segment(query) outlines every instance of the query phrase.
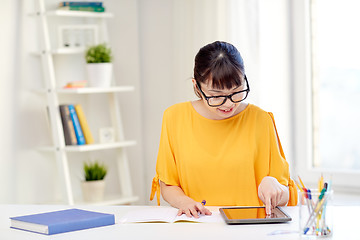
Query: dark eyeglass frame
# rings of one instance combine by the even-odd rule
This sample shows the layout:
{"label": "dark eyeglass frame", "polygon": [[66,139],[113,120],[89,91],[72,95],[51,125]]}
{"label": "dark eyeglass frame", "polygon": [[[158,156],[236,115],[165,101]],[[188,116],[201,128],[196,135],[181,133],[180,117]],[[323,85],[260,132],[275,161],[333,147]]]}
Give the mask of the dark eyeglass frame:
{"label": "dark eyeglass frame", "polygon": [[[206,100],[209,106],[212,107],[217,107],[222,105],[226,102],[228,98],[234,103],[238,103],[246,99],[250,90],[250,89],[246,75],[244,75],[244,79],[246,83],[247,89],[232,93],[232,94],[224,96],[226,95],[213,96],[211,97],[205,95],[205,94],[202,90],[197,80],[196,83],[196,84],[201,93]],[[209,99],[214,98],[218,98],[220,97],[224,97],[224,101],[220,104],[213,105],[209,103]],[[243,92],[246,92],[246,94],[245,98],[239,101],[234,101],[232,98],[233,95],[238,94]]]}

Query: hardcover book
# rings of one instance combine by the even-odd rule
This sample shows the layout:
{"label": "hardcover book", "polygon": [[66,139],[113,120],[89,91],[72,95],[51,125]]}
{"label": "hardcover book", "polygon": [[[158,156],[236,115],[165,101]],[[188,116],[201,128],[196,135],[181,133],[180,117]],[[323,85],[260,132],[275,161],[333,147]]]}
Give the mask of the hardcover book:
{"label": "hardcover book", "polygon": [[78,145],[84,145],[86,143],[85,139],[77,114],[75,110],[74,105],[70,104],[68,106],[70,113],[71,118],[73,123],[76,136]]}
{"label": "hardcover book", "polygon": [[115,224],[115,218],[113,214],[108,214],[78,209],[66,209],[68,210],[63,210],[44,213],[13,217],[10,218],[11,222],[11,228],[29,231],[49,235],[80,230],[104,226],[111,225]]}
{"label": "hardcover book", "polygon": [[65,145],[77,145],[77,141],[73,123],[71,118],[69,109],[67,105],[61,105],[59,106],[62,123],[65,141]]}
{"label": "hardcover book", "polygon": [[89,127],[84,113],[82,108],[80,104],[76,104],[75,106],[75,110],[77,114],[80,124],[81,127],[83,132],[86,143],[86,144],[90,144],[94,143],[94,140],[91,132]]}

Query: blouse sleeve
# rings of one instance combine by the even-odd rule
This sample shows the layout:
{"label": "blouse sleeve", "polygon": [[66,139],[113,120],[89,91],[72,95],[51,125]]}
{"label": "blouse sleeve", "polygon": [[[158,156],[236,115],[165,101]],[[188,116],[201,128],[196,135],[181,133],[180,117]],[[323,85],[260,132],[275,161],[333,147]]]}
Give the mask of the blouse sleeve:
{"label": "blouse sleeve", "polygon": [[170,124],[174,121],[171,121],[171,116],[169,116],[169,112],[165,111],[163,118],[161,134],[158,154],[156,168],[156,175],[153,179],[152,184],[152,188],[150,198],[151,201],[157,193],[157,202],[160,206],[160,187],[159,182],[160,180],[169,185],[180,186],[179,182],[178,171],[177,173],[176,163],[172,146],[170,127]]}
{"label": "blouse sleeve", "polygon": [[295,206],[297,203],[297,199],[298,199],[296,186],[294,182],[290,177],[289,169],[289,165],[286,160],[280,140],[277,131],[273,114],[269,112],[275,131],[273,131],[276,136],[271,138],[274,139],[276,137],[276,141],[271,141],[271,158],[269,175],[275,177],[282,185],[288,186],[289,190],[289,197],[288,206]]}

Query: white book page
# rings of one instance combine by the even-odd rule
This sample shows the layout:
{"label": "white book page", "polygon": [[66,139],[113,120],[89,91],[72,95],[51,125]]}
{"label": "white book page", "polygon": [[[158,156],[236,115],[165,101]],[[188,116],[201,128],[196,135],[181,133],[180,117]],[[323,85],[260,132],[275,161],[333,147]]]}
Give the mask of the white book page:
{"label": "white book page", "polygon": [[199,218],[192,217],[188,217],[184,214],[183,214],[180,216],[176,216],[174,222],[190,222],[209,223],[219,223],[224,222],[223,218],[221,217],[220,212],[216,211],[212,211],[212,215],[205,215],[201,214],[200,213]]}
{"label": "white book page", "polygon": [[167,223],[173,222],[177,214],[178,210],[179,209],[168,207],[170,208],[166,208],[161,207],[157,208],[154,208],[138,210],[131,211],[126,214],[120,221],[122,223],[136,223],[155,222],[169,222]]}

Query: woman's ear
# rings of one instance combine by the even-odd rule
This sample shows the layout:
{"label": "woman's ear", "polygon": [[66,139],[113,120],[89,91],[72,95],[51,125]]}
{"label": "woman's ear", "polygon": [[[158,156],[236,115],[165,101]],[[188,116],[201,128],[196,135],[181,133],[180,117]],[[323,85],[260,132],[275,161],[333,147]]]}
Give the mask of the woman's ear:
{"label": "woman's ear", "polygon": [[196,81],[193,77],[192,82],[195,88],[196,84]]}
{"label": "woman's ear", "polygon": [[192,79],[193,87],[194,91],[197,97],[202,98],[202,96],[200,92],[196,83],[196,80],[194,78]]}

